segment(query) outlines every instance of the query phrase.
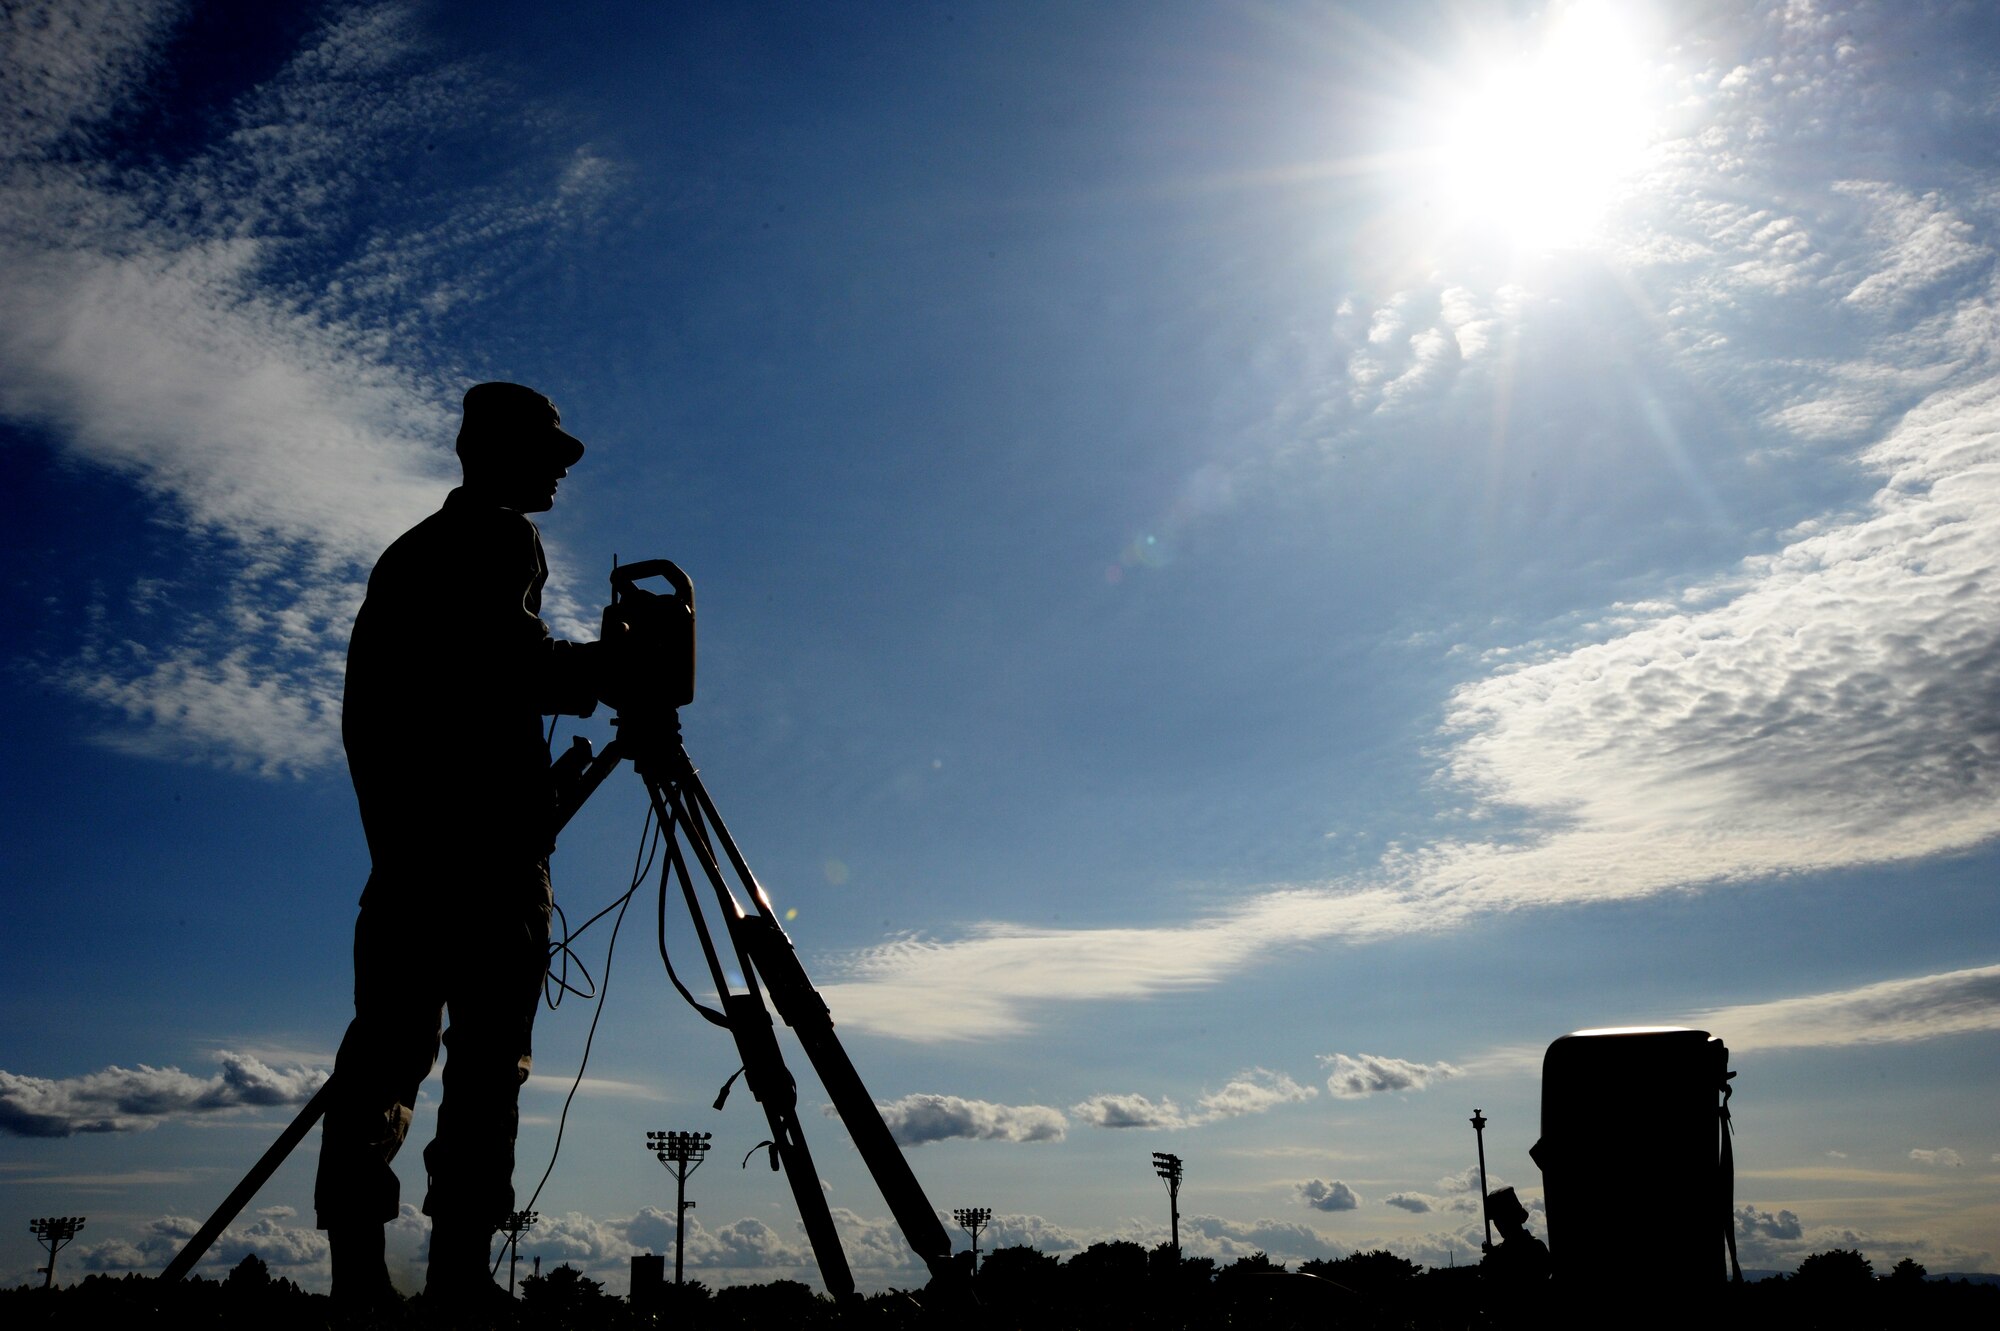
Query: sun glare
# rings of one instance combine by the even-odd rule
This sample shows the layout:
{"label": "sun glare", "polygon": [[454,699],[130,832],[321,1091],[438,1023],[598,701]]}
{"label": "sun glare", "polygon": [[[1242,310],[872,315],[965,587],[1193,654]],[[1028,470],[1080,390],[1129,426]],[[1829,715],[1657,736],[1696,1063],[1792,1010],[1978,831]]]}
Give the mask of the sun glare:
{"label": "sun glare", "polygon": [[1571,243],[1589,232],[1641,164],[1652,120],[1642,39],[1628,5],[1582,2],[1557,11],[1539,48],[1516,59],[1465,71],[1463,95],[1443,108],[1434,127],[1434,189],[1442,195],[1455,229],[1497,232],[1518,245],[1539,247]]}

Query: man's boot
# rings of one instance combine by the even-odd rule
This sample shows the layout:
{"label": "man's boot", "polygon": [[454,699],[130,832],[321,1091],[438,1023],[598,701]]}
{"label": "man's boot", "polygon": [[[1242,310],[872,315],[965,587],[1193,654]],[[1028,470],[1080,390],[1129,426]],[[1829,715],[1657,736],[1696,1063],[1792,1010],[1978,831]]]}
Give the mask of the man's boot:
{"label": "man's boot", "polygon": [[397,1297],[388,1277],[385,1258],[385,1228],[383,1224],[363,1222],[330,1226],[327,1231],[330,1250],[332,1279],[331,1297],[338,1303],[356,1307],[380,1307],[394,1302]]}
{"label": "man's boot", "polygon": [[493,1281],[489,1261],[494,1227],[468,1221],[462,1217],[442,1216],[433,1218],[425,1296],[427,1304],[472,1308],[507,1302],[506,1292]]}

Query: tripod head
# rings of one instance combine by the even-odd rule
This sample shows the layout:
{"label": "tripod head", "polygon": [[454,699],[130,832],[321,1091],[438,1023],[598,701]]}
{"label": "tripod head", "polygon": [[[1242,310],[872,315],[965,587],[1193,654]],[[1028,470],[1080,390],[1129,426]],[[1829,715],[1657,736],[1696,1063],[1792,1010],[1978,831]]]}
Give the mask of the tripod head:
{"label": "tripod head", "polygon": [[[691,579],[672,560],[658,559],[614,567],[611,575],[612,601],[604,608],[601,635],[608,657],[600,687],[600,697],[624,718],[661,719],[693,700],[696,653],[694,592]],[[640,579],[662,576],[673,590],[669,596],[635,586]]]}

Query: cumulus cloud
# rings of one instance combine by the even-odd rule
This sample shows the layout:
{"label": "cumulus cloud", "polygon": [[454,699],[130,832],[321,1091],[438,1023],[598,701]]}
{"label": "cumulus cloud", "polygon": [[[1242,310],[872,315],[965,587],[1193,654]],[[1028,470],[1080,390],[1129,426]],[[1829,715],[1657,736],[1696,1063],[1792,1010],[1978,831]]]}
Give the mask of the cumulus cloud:
{"label": "cumulus cloud", "polygon": [[[753,1215],[710,1224],[688,1213],[684,1253],[690,1275],[714,1286],[784,1279],[817,1280],[817,1260],[801,1226],[794,1220],[777,1225]],[[576,1211],[544,1216],[534,1231],[534,1248],[547,1264],[564,1261],[618,1293],[627,1287],[630,1256],[641,1252],[672,1252],[678,1237],[673,1213],[649,1206],[628,1217],[604,1217]],[[906,1283],[919,1278],[923,1266],[892,1220],[868,1217],[836,1206],[830,1211],[851,1267],[865,1281],[888,1284]],[[1019,1218],[1021,1232],[1036,1232],[1032,1218]]]}
{"label": "cumulus cloud", "polygon": [[1040,1105],[1012,1106],[937,1094],[912,1094],[879,1106],[884,1121],[899,1144],[910,1146],[951,1139],[1023,1142],[1063,1141],[1068,1122],[1059,1109]]}
{"label": "cumulus cloud", "polygon": [[1296,1185],[1296,1190],[1302,1202],[1310,1208],[1324,1212],[1337,1212],[1355,1210],[1361,1205],[1361,1198],[1345,1183],[1339,1180],[1329,1181],[1313,1178]]}
{"label": "cumulus cloud", "polygon": [[1362,1054],[1355,1056],[1336,1053],[1320,1056],[1320,1062],[1328,1068],[1327,1087],[1332,1094],[1341,1098],[1359,1098],[1378,1093],[1423,1090],[1432,1082],[1459,1075],[1461,1070],[1447,1063],[1425,1064],[1378,1055]]}
{"label": "cumulus cloud", "polygon": [[1927,1149],[1923,1148],[1912,1148],[1909,1153],[1909,1158],[1917,1163],[1934,1167],[1957,1168],[1963,1166],[1963,1157],[1955,1150],[1948,1148]]}
{"label": "cumulus cloud", "polygon": [[1840,1247],[1863,1252],[1881,1269],[1908,1255],[1935,1270],[1984,1270],[1992,1260],[1991,1254],[1921,1235],[1883,1233],[1837,1225],[1817,1224],[1787,1208],[1772,1212],[1746,1202],[1734,1211],[1739,1258],[1744,1266],[1791,1271],[1808,1255]]}
{"label": "cumulus cloud", "polygon": [[1203,1095],[1197,1102],[1194,1121],[1203,1122],[1264,1112],[1283,1105],[1313,1099],[1318,1093],[1316,1087],[1299,1084],[1283,1073],[1258,1068],[1241,1073],[1218,1091]]}
{"label": "cumulus cloud", "polygon": [[1436,1207],[1433,1199],[1422,1194],[1409,1192],[1399,1192],[1384,1196],[1383,1204],[1408,1211],[1414,1214],[1424,1214],[1432,1212]]}
{"label": "cumulus cloud", "polygon": [[223,1051],[217,1055],[222,1071],[205,1079],[172,1067],[111,1067],[76,1078],[48,1079],[0,1071],[0,1131],[23,1137],[64,1137],[76,1134],[148,1130],[167,1119],[241,1108],[301,1104],[317,1091],[328,1075],[327,1070],[302,1067],[274,1069],[253,1056]]}
{"label": "cumulus cloud", "polygon": [[1183,1250],[1188,1255],[1213,1257],[1222,1263],[1262,1251],[1275,1260],[1289,1264],[1316,1258],[1330,1260],[1346,1255],[1348,1250],[1311,1226],[1262,1217],[1246,1222],[1229,1220],[1211,1215],[1182,1216]]}
{"label": "cumulus cloud", "polygon": [[1738,1235],[1785,1240],[1797,1240],[1802,1234],[1802,1226],[1797,1213],[1783,1209],[1774,1214],[1768,1211],[1761,1211],[1747,1204],[1736,1210]]}
{"label": "cumulus cloud", "polygon": [[[294,1216],[263,1213],[248,1225],[231,1225],[220,1234],[195,1269],[211,1278],[253,1254],[287,1277],[315,1285],[325,1278],[329,1249],[322,1231],[288,1223]],[[164,1216],[144,1224],[133,1236],[78,1243],[71,1258],[85,1271],[111,1273],[162,1269],[200,1229],[200,1222],[186,1217]]]}
{"label": "cumulus cloud", "polygon": [[[1420,1201],[1428,1211],[1461,1213],[1474,1215],[1481,1214],[1481,1177],[1476,1164],[1438,1179],[1434,1182],[1435,1193],[1408,1191],[1399,1195],[1411,1201]],[[1508,1186],[1507,1180],[1495,1171],[1485,1177],[1485,1186],[1490,1192]],[[1540,1205],[1540,1197],[1533,1194],[1526,1194],[1521,1198],[1531,1211]],[[1416,1211],[1416,1206],[1403,1205],[1402,1209]]]}
{"label": "cumulus cloud", "polygon": [[1301,1085],[1282,1073],[1256,1067],[1238,1074],[1219,1090],[1202,1095],[1192,1110],[1184,1110],[1171,1099],[1153,1100],[1141,1094],[1099,1094],[1072,1107],[1071,1114],[1094,1126],[1113,1128],[1132,1127],[1174,1129],[1199,1126],[1224,1119],[1265,1112],[1282,1105],[1304,1101],[1317,1095],[1317,1088]]}
{"label": "cumulus cloud", "polygon": [[1094,1126],[1109,1128],[1181,1128],[1190,1125],[1187,1116],[1170,1100],[1153,1101],[1146,1096],[1135,1094],[1101,1094],[1093,1096],[1071,1107],[1070,1113],[1079,1119]]}
{"label": "cumulus cloud", "polygon": [[[179,7],[33,2],[8,8],[10,58],[0,66],[0,297],[0,418],[35,429],[73,459],[124,478],[149,498],[192,573],[178,582],[146,578],[103,594],[68,652],[38,664],[47,680],[101,705],[114,720],[105,738],[125,748],[275,772],[305,770],[334,759],[343,643],[370,561],[396,534],[433,508],[456,475],[449,449],[457,368],[412,363],[426,319],[474,295],[510,252],[588,215],[606,171],[556,149],[505,186],[473,188],[419,222],[397,209],[443,203],[445,183],[395,159],[425,133],[493,113],[499,92],[466,69],[449,69],[421,50],[405,11],[390,5],[340,8],[270,82],[245,94],[205,148],[172,163],[112,168],[88,152],[97,125],[144,93]],[[573,629],[575,612],[557,595],[550,611]],[[375,185],[392,168],[400,188],[386,196]]]}
{"label": "cumulus cloud", "polygon": [[1039,1215],[996,1214],[987,1227],[985,1242],[990,1251],[1009,1246],[1027,1246],[1054,1255],[1080,1251],[1090,1242],[1066,1227]]}

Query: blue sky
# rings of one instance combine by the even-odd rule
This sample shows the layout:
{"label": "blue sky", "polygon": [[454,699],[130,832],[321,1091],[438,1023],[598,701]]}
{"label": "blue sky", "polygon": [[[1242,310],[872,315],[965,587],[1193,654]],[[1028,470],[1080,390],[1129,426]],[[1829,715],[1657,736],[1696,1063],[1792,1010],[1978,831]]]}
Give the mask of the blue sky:
{"label": "blue sky", "polygon": [[[2000,811],[2000,377],[1995,254],[2000,30],[1976,7],[1785,5],[1213,4],[775,6],[59,4],[10,8],[0,125],[0,458],[8,483],[4,885],[13,922],[0,1070],[0,1192],[16,1215],[87,1214],[62,1271],[156,1269],[239,1178],[327,1067],[348,1013],[348,933],[367,862],[336,735],[344,637],[373,556],[450,488],[457,395],[489,377],[544,387],[591,450],[547,519],[553,623],[588,636],[613,558],[673,557],[698,583],[703,659],[685,736],[937,1206],[991,1206],[988,1245],[1166,1237],[1152,1150],[1182,1154],[1188,1250],[1295,1261],[1381,1246],[1436,1264],[1477,1252],[1470,1113],[1484,1109],[1492,1173],[1534,1199],[1540,1051],[1566,1030],[1617,1024],[1698,1024],[1735,1050],[1739,1228],[1747,1265],[1782,1268],[1833,1245],[1944,1270],[1996,1270]],[[626,1257],[671,1241],[671,1178],[640,1154],[648,1128],[713,1130],[716,1155],[691,1181],[690,1270],[711,1283],[816,1276],[781,1180],[735,1163],[765,1132],[748,1097],[708,1110],[734,1051],[677,1000],[639,928],[620,939],[598,1037],[529,1249],[623,1284]],[[554,864],[560,902],[580,922],[624,889],[644,805],[627,775],[573,824]],[[219,1247],[324,1284],[306,1146]],[[920,1278],[832,1118],[815,1151],[865,1286]],[[578,998],[541,1017],[517,1182],[534,1187],[591,1018]],[[1650,1176],[1635,1155],[1630,1213],[1600,1218],[1644,1245]],[[407,1207],[395,1250],[414,1262],[424,1223]],[[39,1256],[24,1238],[0,1274],[26,1280]],[[601,973],[605,927],[576,946]]]}

